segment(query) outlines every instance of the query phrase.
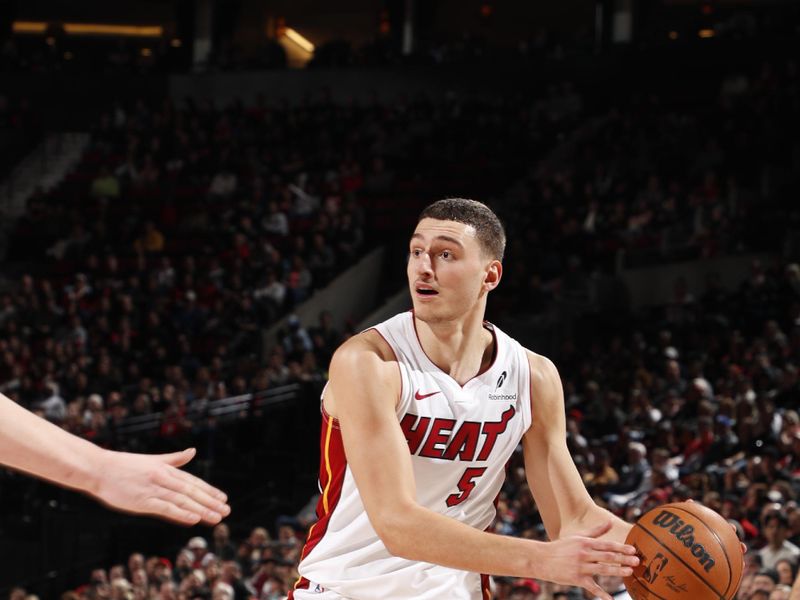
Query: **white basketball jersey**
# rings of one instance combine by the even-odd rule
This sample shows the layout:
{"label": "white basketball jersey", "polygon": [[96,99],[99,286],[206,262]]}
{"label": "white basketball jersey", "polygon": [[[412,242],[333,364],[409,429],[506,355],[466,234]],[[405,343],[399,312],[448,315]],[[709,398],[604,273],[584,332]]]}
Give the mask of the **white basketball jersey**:
{"label": "white basketball jersey", "polygon": [[[402,388],[397,414],[411,454],[419,505],[485,531],[492,523],[496,513],[494,504],[505,477],[505,466],[531,422],[530,395],[530,369],[526,353],[520,344],[492,325],[484,324],[495,336],[495,358],[489,369],[462,386],[431,362],[420,345],[412,311],[398,315],[374,327],[394,351],[400,368]],[[301,577],[296,586],[296,598],[338,597],[350,600],[486,600],[488,591],[488,577],[428,563],[417,562],[391,555],[371,526],[346,459],[337,422],[323,411],[320,477],[321,496],[317,509],[318,521],[310,530],[299,568]]]}

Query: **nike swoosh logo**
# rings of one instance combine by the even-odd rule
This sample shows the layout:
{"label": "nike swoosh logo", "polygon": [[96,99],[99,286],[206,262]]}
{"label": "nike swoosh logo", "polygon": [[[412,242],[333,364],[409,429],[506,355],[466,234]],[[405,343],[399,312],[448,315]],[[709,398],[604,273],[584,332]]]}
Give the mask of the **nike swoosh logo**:
{"label": "nike swoosh logo", "polygon": [[426,394],[420,394],[420,393],[419,389],[415,394],[415,399],[418,400],[422,400],[429,397],[434,395],[440,393],[440,391],[437,391]]}

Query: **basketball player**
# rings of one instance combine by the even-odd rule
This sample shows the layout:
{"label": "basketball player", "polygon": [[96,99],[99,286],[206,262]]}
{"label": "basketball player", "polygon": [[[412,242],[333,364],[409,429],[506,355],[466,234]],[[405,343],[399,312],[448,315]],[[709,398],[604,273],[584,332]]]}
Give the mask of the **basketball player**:
{"label": "basketball player", "polygon": [[[330,364],[330,379],[323,394],[322,459],[317,523],[310,529],[299,568],[301,577],[290,597],[299,600],[484,600],[490,597],[487,574],[534,578],[582,587],[603,600],[612,599],[595,581],[595,575],[626,577],[638,562],[634,548],[623,543],[631,526],[592,503],[567,449],[564,402],[559,373],[549,360],[521,347],[517,342],[483,319],[488,295],[501,281],[505,236],[501,223],[490,209],[476,201],[447,198],[424,209],[410,241],[407,275],[414,308],[349,339],[336,352]],[[504,480],[504,466],[522,439],[527,477],[551,543],[485,533],[495,517],[494,501]]]}
{"label": "basketball player", "polygon": [[91,495],[112,508],[127,512],[152,515],[185,525],[193,525],[202,522],[209,525],[215,524],[230,513],[226,495],[203,481],[177,468],[188,463],[195,455],[194,448],[167,455],[148,455],[116,452],[103,449],[29,412],[0,393],[0,464]]}

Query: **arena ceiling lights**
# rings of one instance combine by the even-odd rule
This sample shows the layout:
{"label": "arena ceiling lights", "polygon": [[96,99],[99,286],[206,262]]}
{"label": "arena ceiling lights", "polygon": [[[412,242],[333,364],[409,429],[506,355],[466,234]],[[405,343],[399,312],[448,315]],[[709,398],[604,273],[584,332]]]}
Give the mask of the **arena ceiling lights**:
{"label": "arena ceiling lights", "polygon": [[67,23],[59,24],[35,21],[15,21],[12,25],[12,32],[20,34],[45,34],[51,26],[60,26],[67,35],[84,36],[94,36],[155,38],[163,36],[164,28],[159,25],[131,25],[84,23]]}

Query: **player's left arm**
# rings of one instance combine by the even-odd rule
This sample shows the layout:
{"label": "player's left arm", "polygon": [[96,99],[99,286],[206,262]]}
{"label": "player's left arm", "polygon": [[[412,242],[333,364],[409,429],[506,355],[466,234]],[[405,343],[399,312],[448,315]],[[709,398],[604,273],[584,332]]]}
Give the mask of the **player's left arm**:
{"label": "player's left arm", "polygon": [[602,537],[623,543],[632,526],[596,504],[589,495],[569,452],[567,444],[564,396],[560,376],[554,364],[547,358],[528,351],[528,357],[531,375],[531,399],[532,423],[523,438],[523,443],[526,477],[540,513],[549,538],[553,540],[573,535],[579,535],[600,525],[611,523],[610,530]]}

